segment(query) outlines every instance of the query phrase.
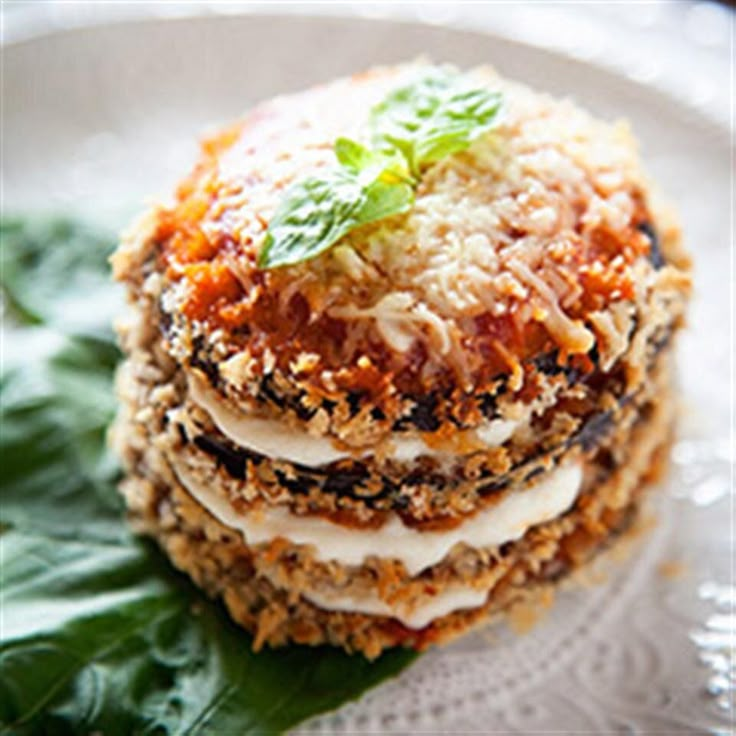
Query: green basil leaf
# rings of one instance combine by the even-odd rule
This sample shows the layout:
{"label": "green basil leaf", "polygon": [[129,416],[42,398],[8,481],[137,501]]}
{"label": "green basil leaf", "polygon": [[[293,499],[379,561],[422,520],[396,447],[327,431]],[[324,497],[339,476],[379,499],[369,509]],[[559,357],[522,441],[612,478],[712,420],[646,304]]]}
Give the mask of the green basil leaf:
{"label": "green basil leaf", "polygon": [[502,99],[501,94],[472,86],[469,80],[462,75],[449,69],[442,68],[433,70],[411,83],[394,91],[371,110],[370,125],[374,146],[383,151],[399,150],[405,158],[414,177],[419,176],[422,167],[465,149],[475,140],[493,128],[497,121]]}
{"label": "green basil leaf", "polygon": [[385,184],[405,184],[413,187],[416,183],[407,170],[406,160],[397,152],[383,153],[369,149],[360,143],[347,138],[341,137],[335,142],[335,152],[337,160],[345,170],[356,176],[361,184],[369,186],[378,180]]}
{"label": "green basil leaf", "polygon": [[42,217],[37,219],[5,218],[0,223],[0,269],[2,273],[3,291],[15,318],[19,321],[29,323],[47,322],[66,332],[85,333],[112,339],[112,318],[119,312],[122,301],[122,291],[117,285],[99,276],[108,271],[107,260],[115,245],[115,235],[102,227],[60,217]]}
{"label": "green basil leaf", "polygon": [[[0,609],[4,613],[0,648],[0,733],[17,735],[103,733],[107,736],[139,734],[279,733],[314,715],[337,707],[406,667],[417,655],[409,651],[392,651],[372,663],[331,648],[296,647],[253,654],[250,636],[231,621],[220,605],[205,598],[153,545],[130,534],[124,521],[116,484],[119,472],[105,442],[106,427],[114,411],[112,376],[119,352],[107,335],[64,335],[49,324],[7,330],[0,383],[0,553],[3,569]],[[72,292],[76,289],[71,258],[66,271],[50,273],[34,260],[26,261],[11,253],[18,267],[10,284],[3,279],[5,292],[31,280],[31,272],[49,277],[33,286],[41,295],[45,287],[63,297],[65,278]],[[36,323],[55,319],[38,308],[45,301],[32,295],[26,306]],[[105,262],[101,257],[95,281],[95,290],[109,283]],[[20,232],[37,233],[37,226],[15,221]],[[32,247],[19,236],[12,243],[26,253]],[[52,251],[59,243],[49,241],[45,247]]]}
{"label": "green basil leaf", "polygon": [[88,533],[110,539],[126,533],[121,519],[122,501],[114,489],[117,472],[116,465],[106,450],[105,432],[116,408],[111,383],[113,370],[119,356],[114,344],[81,337],[69,339],[43,326],[12,331],[6,335],[6,346],[12,359],[4,363],[0,387],[0,426],[0,452],[3,469],[1,481],[0,525],[63,534],[73,539]]}
{"label": "green basil leaf", "polygon": [[0,732],[14,735],[103,733],[107,736],[134,734],[278,734],[316,713],[329,711],[404,668],[415,655],[409,652],[392,652],[373,663],[327,648],[298,647],[252,654],[250,641],[219,607],[208,601],[168,567],[153,546],[140,541],[100,542],[86,538],[79,541],[13,530],[3,534],[4,581],[1,599],[4,621],[0,663]]}
{"label": "green basil leaf", "polygon": [[387,183],[380,179],[375,181],[366,188],[366,200],[360,212],[360,218],[363,223],[374,222],[396,214],[400,214],[409,210],[414,202],[414,192],[412,187],[405,183]]}
{"label": "green basil leaf", "polygon": [[342,147],[341,154],[350,167],[329,172],[322,178],[312,177],[297,183],[289,189],[281,205],[271,220],[264,245],[259,255],[258,265],[262,268],[271,268],[295,264],[314,258],[327,250],[343,237],[358,227],[388,216],[407,211],[413,202],[413,189],[404,179],[405,175],[396,166],[394,159],[360,151],[356,145]]}
{"label": "green basil leaf", "polygon": [[437,68],[412,83],[396,90],[372,109],[369,122],[374,148],[344,137],[338,138],[334,146],[339,168],[327,171],[322,177],[313,177],[291,186],[272,220],[258,258],[258,267],[267,268],[291,265],[314,258],[330,248],[345,235],[364,224],[408,211],[414,201],[413,190],[418,183],[422,167],[465,149],[496,124],[502,98],[500,94],[473,87],[462,75],[446,68]]}
{"label": "green basil leaf", "polygon": [[336,157],[341,166],[349,172],[353,174],[358,174],[362,171],[374,165],[379,157],[372,151],[360,143],[344,137],[337,138],[334,148]]}
{"label": "green basil leaf", "polygon": [[259,255],[258,265],[263,268],[289,265],[316,257],[329,248],[338,240],[359,224],[358,215],[365,201],[364,191],[356,176],[341,170],[328,173],[324,178],[312,177],[299,182],[289,188],[282,203],[271,220],[264,245]]}

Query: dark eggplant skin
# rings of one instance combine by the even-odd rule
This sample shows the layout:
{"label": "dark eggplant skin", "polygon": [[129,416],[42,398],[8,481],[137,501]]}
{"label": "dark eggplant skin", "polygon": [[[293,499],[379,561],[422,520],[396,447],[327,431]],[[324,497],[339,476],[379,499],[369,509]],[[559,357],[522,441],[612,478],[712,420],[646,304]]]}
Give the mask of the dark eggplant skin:
{"label": "dark eggplant skin", "polygon": [[208,435],[203,434],[196,436],[193,440],[194,444],[201,450],[207,454],[215,458],[217,464],[225,468],[229,475],[238,480],[246,480],[246,474],[247,460],[250,453],[240,450],[234,448],[227,443],[216,439]]}
{"label": "dark eggplant skin", "polygon": [[433,394],[429,394],[424,396],[418,396],[412,397],[414,401],[414,406],[406,422],[420,431],[429,432],[433,432],[439,429],[440,423],[435,414],[437,405],[437,397]]}
{"label": "dark eggplant skin", "polygon": [[[441,474],[415,470],[399,481],[385,476],[378,477],[381,487],[377,490],[376,478],[370,482],[371,490],[366,486],[371,479],[371,472],[364,462],[355,459],[348,466],[343,462],[319,468],[313,468],[297,464],[292,465],[294,472],[287,476],[282,470],[276,473],[279,482],[295,494],[305,494],[316,488],[319,492],[364,502],[369,508],[380,501],[391,500],[391,507],[398,511],[406,508],[414,486],[426,484],[440,493],[448,481]],[[578,430],[557,447],[549,448],[511,468],[504,476],[493,478],[477,487],[478,495],[485,496],[502,491],[526,468],[525,480],[531,480],[543,470],[542,460],[556,457],[578,445],[585,453],[591,453],[601,446],[614,427],[616,410],[593,412],[585,417]],[[257,464],[268,460],[264,456],[236,447],[226,439],[202,433],[192,440],[197,447],[211,456],[235,479],[245,480],[248,461]],[[576,369],[558,364],[556,354],[551,353],[535,357],[535,367],[541,372],[553,375],[564,373],[569,383],[584,379]],[[435,426],[436,418],[431,414],[437,400],[430,395],[417,403],[412,414],[403,421],[403,430],[413,416],[412,425]],[[668,330],[651,341],[653,362],[670,343],[672,332]],[[635,395],[622,395],[617,404],[622,408],[635,400]],[[597,366],[597,352],[594,347],[589,356]],[[181,426],[179,430],[185,445],[189,440]],[[352,401],[357,404],[357,396]]]}
{"label": "dark eggplant skin", "polygon": [[654,226],[651,222],[646,221],[638,224],[637,229],[645,235],[650,242],[649,260],[657,271],[666,265],[666,261],[662,252],[658,234]]}
{"label": "dark eggplant skin", "polygon": [[606,435],[610,432],[613,427],[613,411],[605,411],[603,412],[595,413],[586,420],[581,428],[574,437],[574,444],[579,444],[585,452],[589,452],[601,444]]}
{"label": "dark eggplant skin", "polygon": [[[447,480],[439,474],[430,475],[411,473],[400,482],[381,475],[381,491],[368,492],[364,485],[370,478],[370,471],[363,463],[357,462],[348,468],[330,468],[316,469],[294,464],[296,476],[290,477],[280,471],[275,471],[279,483],[293,493],[302,495],[317,487],[321,493],[363,501],[369,506],[380,500],[392,498],[392,507],[400,509],[407,505],[407,493],[416,485],[425,483],[434,487],[440,493]],[[580,445],[585,452],[590,452],[602,442],[613,427],[613,412],[607,411],[593,414],[587,418],[581,428],[560,447],[529,459],[513,468],[508,474],[479,487],[478,494],[485,496],[502,490],[510,484],[510,474],[517,474],[525,465],[530,468],[524,479],[530,480],[544,470],[537,462],[542,458]],[[215,458],[219,466],[223,467],[230,476],[238,480],[246,480],[247,461],[263,462],[265,458],[249,451],[238,449],[227,442],[202,433],[192,441],[200,449]]]}
{"label": "dark eggplant skin", "polygon": [[292,410],[297,417],[303,421],[308,421],[316,414],[316,409],[305,407],[301,402],[306,396],[304,393],[297,397],[283,397],[273,388],[273,379],[271,375],[264,375],[260,381],[260,387],[259,399],[265,403],[269,403],[276,406],[281,409],[287,408]]}

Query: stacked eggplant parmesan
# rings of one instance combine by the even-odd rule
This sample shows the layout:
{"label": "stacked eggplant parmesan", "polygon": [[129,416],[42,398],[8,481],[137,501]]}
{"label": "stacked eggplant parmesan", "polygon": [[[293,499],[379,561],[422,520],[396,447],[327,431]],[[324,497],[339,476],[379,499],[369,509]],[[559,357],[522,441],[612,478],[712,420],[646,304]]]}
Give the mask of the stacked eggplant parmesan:
{"label": "stacked eggplant parmesan", "polygon": [[127,285],[132,314],[118,326],[126,358],[117,379],[121,408],[111,436],[127,471],[122,487],[135,528],[156,538],[173,563],[213,596],[222,597],[233,619],[254,634],[254,646],[329,643],[373,657],[396,644],[420,649],[456,636],[489,616],[546,595],[561,577],[584,563],[630,525],[646,486],[661,469],[672,426],[674,407],[671,358],[689,292],[689,263],[675,222],[644,176],[628,126],[600,122],[568,101],[558,101],[481,69],[466,72],[475,85],[503,94],[503,114],[493,131],[423,170],[410,210],[356,228],[316,258],[279,268],[259,268],[259,257],[270,222],[289,185],[330,165],[338,137],[359,135],[367,110],[423,68],[414,64],[376,70],[263,104],[203,143],[198,163],[168,204],[155,207],[128,232],[113,259],[115,276]]}

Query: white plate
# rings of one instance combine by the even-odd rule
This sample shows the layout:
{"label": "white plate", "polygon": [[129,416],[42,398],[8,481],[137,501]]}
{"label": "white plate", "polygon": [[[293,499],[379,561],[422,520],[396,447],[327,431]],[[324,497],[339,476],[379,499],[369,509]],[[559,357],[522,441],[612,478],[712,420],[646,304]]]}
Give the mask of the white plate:
{"label": "white plate", "polygon": [[547,618],[530,633],[519,638],[501,627],[490,628],[422,657],[412,669],[338,712],[312,722],[302,730],[320,732],[478,731],[512,733],[549,732],[726,731],[729,718],[728,647],[734,617],[727,615],[733,604],[729,515],[729,365],[732,334],[729,330],[729,235],[733,233],[730,132],[659,92],[593,66],[501,38],[428,26],[344,19],[248,16],[125,23],[66,32],[9,45],[4,51],[3,178],[6,211],[23,207],[81,210],[108,217],[133,212],[147,196],[166,191],[194,155],[194,138],[204,127],[234,117],[256,100],[380,63],[409,59],[422,53],[459,64],[492,63],[503,72],[554,93],[571,96],[603,116],[630,118],[650,169],[681,210],[688,244],[696,259],[696,292],[690,330],[680,343],[683,396],[682,438],[675,450],[675,472],[659,502],[658,523],[625,561],[607,570],[605,582],[591,589],[564,592]]}

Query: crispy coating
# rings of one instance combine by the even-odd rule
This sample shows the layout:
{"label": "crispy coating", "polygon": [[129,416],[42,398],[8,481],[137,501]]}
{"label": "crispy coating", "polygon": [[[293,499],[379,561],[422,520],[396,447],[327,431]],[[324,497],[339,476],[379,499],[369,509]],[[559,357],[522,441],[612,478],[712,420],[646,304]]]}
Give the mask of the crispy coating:
{"label": "crispy coating", "polygon": [[[412,65],[377,70],[264,104],[203,144],[200,162],[169,205],[155,208],[124,242],[114,260],[116,276],[127,282],[136,299],[143,292],[156,303],[170,351],[183,366],[201,368],[224,396],[247,411],[266,411],[318,427],[322,423],[343,442],[373,442],[375,432],[388,432],[407,424],[425,430],[442,425],[472,427],[495,413],[500,396],[529,399],[548,378],[538,361],[583,374],[604,370],[634,347],[639,326],[658,305],[677,322],[689,288],[688,265],[673,218],[656,200],[638,162],[635,145],[625,125],[600,123],[566,101],[557,101],[500,78],[487,68],[471,72],[477,83],[504,92],[504,116],[499,127],[468,150],[426,170],[411,212],[358,229],[332,250],[313,261],[263,272],[254,265],[269,221],[288,184],[332,164],[332,143],[338,135],[360,136],[369,105],[422,70]],[[325,405],[339,404],[325,421]]]}
{"label": "crispy coating", "polygon": [[[419,649],[450,640],[497,614],[508,613],[517,602],[534,600],[608,544],[631,522],[647,484],[659,477],[669,441],[673,406],[670,395],[661,396],[623,445],[603,451],[588,463],[586,489],[572,509],[556,520],[532,528],[520,540],[487,550],[460,548],[437,565],[412,578],[390,561],[374,560],[354,569],[315,561],[308,549],[295,547],[282,540],[256,548],[245,544],[241,536],[213,518],[178,484],[162,456],[131,443],[125,454],[130,471],[122,488],[136,529],[157,539],[176,566],[189,574],[206,591],[223,599],[234,619],[254,634],[254,646],[280,646],[290,642],[313,645],[328,643],[375,657],[386,647],[405,646]],[[355,594],[377,590],[387,601],[416,605],[458,583],[468,583],[489,593],[482,607],[445,614],[421,629],[411,629],[391,617],[325,610],[313,604],[304,594],[312,590]]]}
{"label": "crispy coating", "polygon": [[[676,335],[683,323],[690,287],[690,266],[676,222],[642,171],[628,126],[597,121],[568,101],[555,100],[479,68],[468,73],[475,83],[504,94],[504,114],[498,126],[466,150],[424,169],[411,211],[356,229],[313,261],[265,271],[255,265],[270,221],[290,184],[334,165],[333,143],[339,135],[362,139],[370,106],[426,69],[420,63],[379,69],[264,103],[203,143],[199,161],[170,202],[153,208],[130,229],[112,260],[116,278],[126,284],[131,314],[117,326],[126,358],[116,378],[121,407],[110,436],[127,472],[121,487],[136,529],[155,538],[174,563],[209,593],[222,598],[234,619],[254,634],[254,647],[329,643],[373,657],[390,646],[424,647],[448,640],[521,601],[547,596],[560,578],[582,565],[632,523],[644,488],[662,468],[674,414],[672,358]],[[419,573],[387,554],[350,565],[279,536],[253,545],[196,501],[192,488],[205,488],[236,516],[268,511],[330,520],[348,533],[367,533],[397,520],[414,533],[450,531],[573,462],[582,468],[582,484],[574,503],[559,517],[528,527],[519,538],[494,547],[476,548],[460,542]],[[439,615],[423,628],[411,629],[396,611],[414,612],[460,586],[484,597],[484,604]],[[250,446],[247,426],[241,435],[217,418],[220,410],[239,419],[271,422],[284,446],[269,455]],[[297,444],[310,438],[335,451],[326,462],[287,459],[287,434]],[[393,614],[333,610],[371,599]],[[401,441],[421,450],[397,454]],[[488,440],[499,425],[513,428]]]}

